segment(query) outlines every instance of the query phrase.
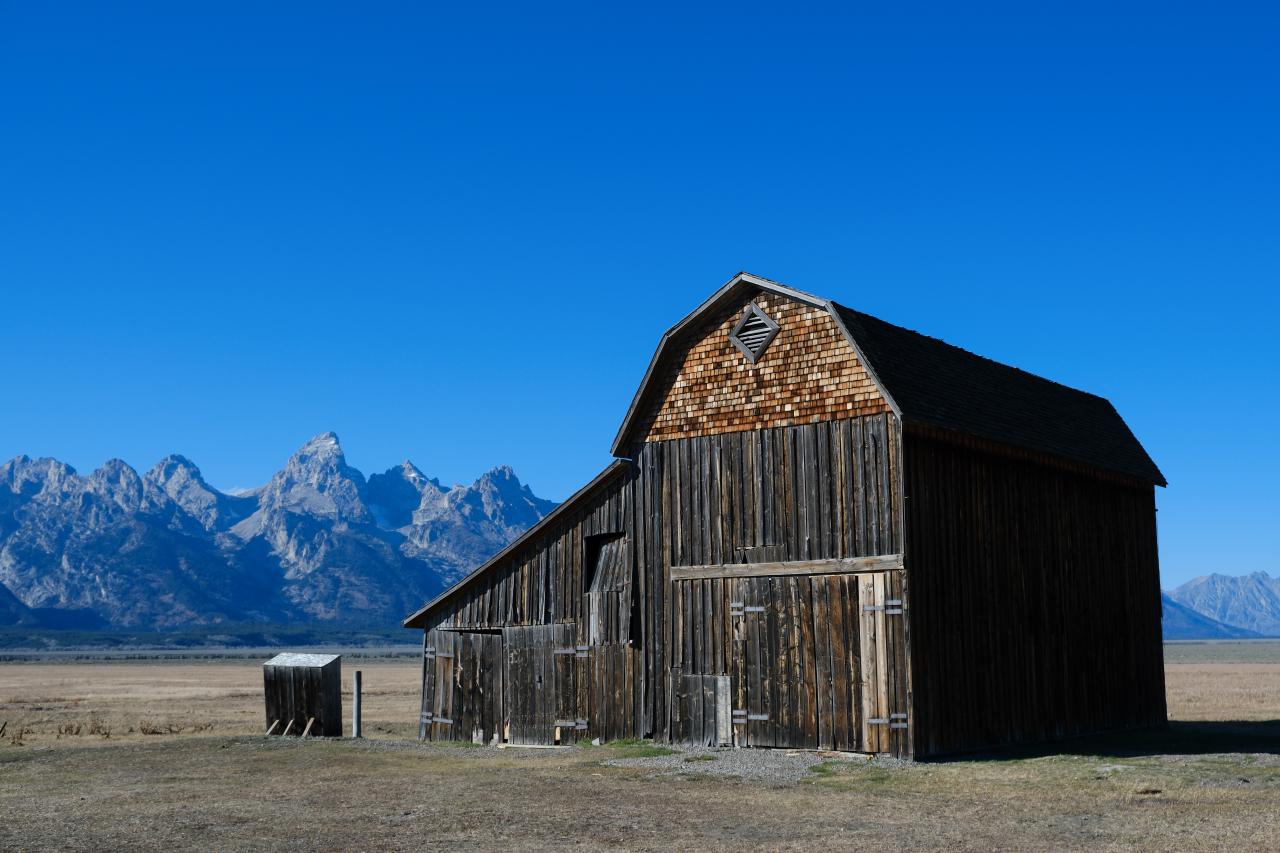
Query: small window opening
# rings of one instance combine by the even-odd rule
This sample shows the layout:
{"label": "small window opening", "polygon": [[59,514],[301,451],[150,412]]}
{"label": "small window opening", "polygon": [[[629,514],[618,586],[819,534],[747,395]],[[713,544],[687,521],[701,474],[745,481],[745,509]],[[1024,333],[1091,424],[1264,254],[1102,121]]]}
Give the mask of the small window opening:
{"label": "small window opening", "polygon": [[779,328],[778,324],[753,302],[747,305],[742,316],[730,334],[731,341],[753,364],[757,362],[778,332]]}

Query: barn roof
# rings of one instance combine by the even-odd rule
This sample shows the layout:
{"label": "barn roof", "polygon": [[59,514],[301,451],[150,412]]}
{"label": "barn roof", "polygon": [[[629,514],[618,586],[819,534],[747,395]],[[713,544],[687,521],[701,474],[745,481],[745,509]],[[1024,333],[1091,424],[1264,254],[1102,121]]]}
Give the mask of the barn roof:
{"label": "barn roof", "polygon": [[616,459],[594,478],[501,550],[447,589],[442,592],[401,623],[407,628],[421,627],[428,613],[438,605],[462,590],[467,585],[546,530],[559,519],[589,499],[603,486],[611,482],[627,468],[629,463],[624,459]]}
{"label": "barn roof", "polygon": [[1163,486],[1167,481],[1110,402],[1103,398],[1058,383],[837,304],[836,314],[855,340],[898,407],[904,420],[981,437],[1021,448],[1040,451],[1086,463]]}
{"label": "barn roof", "polygon": [[995,361],[816,296],[746,273],[740,273],[664,334],[615,439],[612,453],[624,456],[658,383],[651,382],[691,329],[698,329],[698,321],[752,288],[773,292],[828,310],[890,406],[905,424],[917,424],[979,437],[1027,450],[1044,452],[1164,486],[1166,480],[1109,401]]}

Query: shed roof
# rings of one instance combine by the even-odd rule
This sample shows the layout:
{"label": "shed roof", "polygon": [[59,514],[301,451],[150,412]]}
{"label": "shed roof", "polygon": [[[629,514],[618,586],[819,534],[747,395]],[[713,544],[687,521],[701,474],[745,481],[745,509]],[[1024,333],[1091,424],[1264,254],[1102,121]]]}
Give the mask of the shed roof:
{"label": "shed roof", "polygon": [[325,666],[340,658],[340,655],[328,654],[290,653],[280,653],[262,665],[267,666],[319,668]]}

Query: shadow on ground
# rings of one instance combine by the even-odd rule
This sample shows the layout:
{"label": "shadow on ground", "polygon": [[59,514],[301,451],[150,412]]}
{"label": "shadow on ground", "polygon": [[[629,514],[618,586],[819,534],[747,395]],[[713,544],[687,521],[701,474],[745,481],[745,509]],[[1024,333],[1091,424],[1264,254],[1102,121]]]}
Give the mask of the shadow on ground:
{"label": "shadow on ground", "polygon": [[1018,760],[1055,755],[1130,757],[1164,755],[1191,755],[1245,753],[1264,753],[1280,755],[1280,720],[1260,721],[1170,721],[1166,728],[1125,731],[1027,746],[1019,746],[952,756],[940,760],[953,761],[979,761]]}

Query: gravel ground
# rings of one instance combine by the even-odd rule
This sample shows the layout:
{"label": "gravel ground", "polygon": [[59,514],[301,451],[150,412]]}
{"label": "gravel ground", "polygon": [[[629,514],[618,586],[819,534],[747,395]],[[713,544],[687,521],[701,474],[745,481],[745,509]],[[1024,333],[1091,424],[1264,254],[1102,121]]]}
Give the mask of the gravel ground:
{"label": "gravel ground", "polygon": [[870,757],[856,754],[815,751],[770,749],[721,749],[670,747],[674,754],[650,757],[609,759],[601,763],[609,766],[651,769],[651,777],[695,775],[730,777],[765,785],[791,785],[811,776],[814,767],[829,762],[848,762],[855,765],[897,768],[906,766],[906,762],[886,757]]}

